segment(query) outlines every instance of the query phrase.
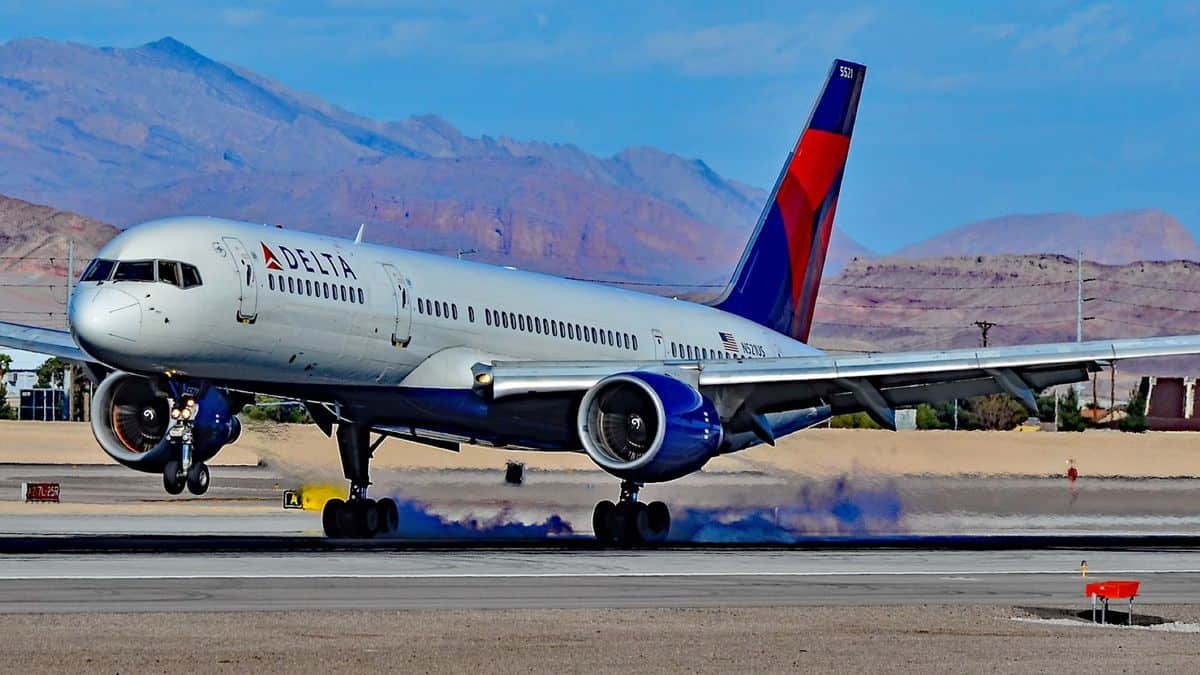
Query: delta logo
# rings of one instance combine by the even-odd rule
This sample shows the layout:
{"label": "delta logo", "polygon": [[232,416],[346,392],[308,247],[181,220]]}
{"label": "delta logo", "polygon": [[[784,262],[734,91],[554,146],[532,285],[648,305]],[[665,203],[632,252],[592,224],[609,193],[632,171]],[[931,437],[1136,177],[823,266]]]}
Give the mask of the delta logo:
{"label": "delta logo", "polygon": [[279,271],[303,269],[310,273],[357,280],[357,277],[350,265],[339,255],[296,248],[294,249],[280,245],[275,246],[281,255],[276,254],[265,242],[260,241],[265,263],[266,269]]}

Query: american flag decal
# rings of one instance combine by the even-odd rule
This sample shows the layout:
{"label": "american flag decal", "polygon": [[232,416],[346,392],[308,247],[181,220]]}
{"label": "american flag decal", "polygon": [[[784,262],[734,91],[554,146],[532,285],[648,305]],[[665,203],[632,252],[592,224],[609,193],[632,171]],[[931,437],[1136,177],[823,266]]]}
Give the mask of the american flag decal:
{"label": "american flag decal", "polygon": [[723,344],[724,349],[729,352],[736,354],[740,353],[739,345],[733,335],[733,334],[719,331],[719,335]]}

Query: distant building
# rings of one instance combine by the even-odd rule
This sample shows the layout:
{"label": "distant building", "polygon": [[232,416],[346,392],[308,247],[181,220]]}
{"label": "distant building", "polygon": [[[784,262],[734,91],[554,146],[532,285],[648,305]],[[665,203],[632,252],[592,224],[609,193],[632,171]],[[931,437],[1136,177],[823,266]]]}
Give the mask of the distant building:
{"label": "distant building", "polygon": [[1152,430],[1167,431],[1200,431],[1200,418],[1197,414],[1195,397],[1196,377],[1159,377],[1151,376],[1142,378],[1139,387],[1139,391],[1146,401],[1147,427]]}
{"label": "distant building", "polygon": [[14,369],[5,373],[3,377],[3,383],[5,387],[5,400],[14,411],[18,410],[20,403],[20,390],[25,389],[33,389],[37,383],[37,374],[35,369]]}
{"label": "distant building", "polygon": [[4,373],[3,382],[5,389],[5,400],[20,420],[61,421],[68,419],[69,415],[67,393],[64,388],[37,388],[38,377],[36,369],[14,369]]}

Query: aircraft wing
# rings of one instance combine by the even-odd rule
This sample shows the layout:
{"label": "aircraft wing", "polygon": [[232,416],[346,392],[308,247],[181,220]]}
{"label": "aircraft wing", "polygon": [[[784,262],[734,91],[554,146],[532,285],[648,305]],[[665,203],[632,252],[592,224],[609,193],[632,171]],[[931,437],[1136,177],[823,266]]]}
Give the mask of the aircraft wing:
{"label": "aircraft wing", "polygon": [[68,331],[37,327],[7,322],[0,322],[0,347],[6,347],[45,354],[67,360],[91,363],[97,362],[79,348]]}
{"label": "aircraft wing", "polygon": [[1034,391],[1053,385],[1082,381],[1107,362],[1126,359],[1200,354],[1200,335],[1168,337],[919,352],[902,352],[847,356],[821,356],[742,360],[637,362],[500,362],[475,366],[476,386],[496,397],[585,390],[608,375],[635,370],[666,371],[693,385],[713,399],[724,420],[829,404],[835,414],[864,411],[884,427],[895,428],[894,408],[1002,392],[1011,394],[1035,413],[1037,408]]}

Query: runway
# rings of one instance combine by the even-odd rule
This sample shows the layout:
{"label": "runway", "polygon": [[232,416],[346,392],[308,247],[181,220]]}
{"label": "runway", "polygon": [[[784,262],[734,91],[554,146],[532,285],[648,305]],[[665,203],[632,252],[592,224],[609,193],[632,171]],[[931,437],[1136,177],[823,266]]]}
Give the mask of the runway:
{"label": "runway", "polygon": [[443,550],[193,554],[57,554],[4,556],[0,577],[0,612],[98,612],[395,609],[642,608],[947,604],[1083,606],[1080,560],[1088,560],[1091,579],[1134,576],[1144,583],[1143,603],[1200,603],[1200,557],[1195,549],[1093,550],[882,550],[710,549],[630,551],[527,549]]}

